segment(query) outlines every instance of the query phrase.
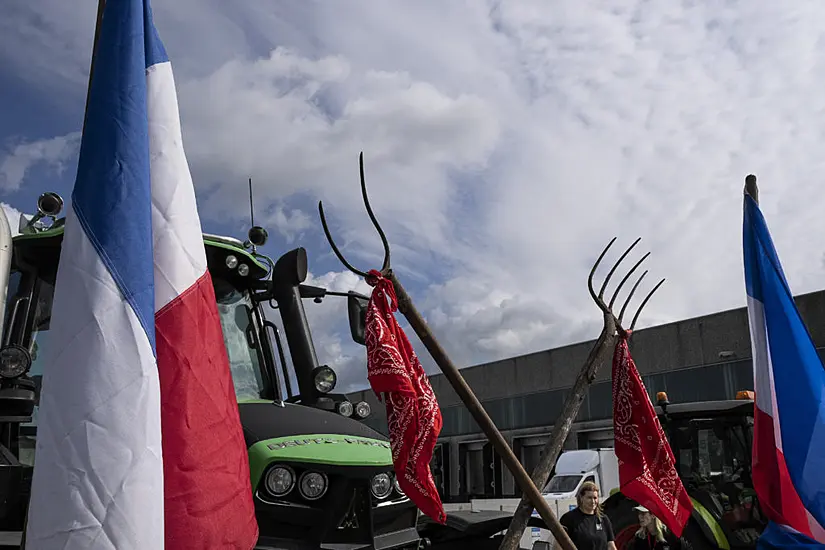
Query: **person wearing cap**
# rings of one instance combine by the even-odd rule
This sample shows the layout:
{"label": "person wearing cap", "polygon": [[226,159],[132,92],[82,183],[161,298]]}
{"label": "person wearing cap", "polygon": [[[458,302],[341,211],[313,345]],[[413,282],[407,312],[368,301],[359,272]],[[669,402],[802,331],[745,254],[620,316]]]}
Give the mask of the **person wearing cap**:
{"label": "person wearing cap", "polygon": [[640,527],[629,546],[629,550],[692,550],[691,545],[683,538],[677,537],[665,527],[663,523],[644,506],[639,505],[634,508],[638,515]]}
{"label": "person wearing cap", "polygon": [[[576,496],[577,506],[560,517],[561,524],[567,532],[575,546],[579,550],[617,550],[614,541],[614,535],[612,525],[608,517],[603,513],[599,501],[599,492],[598,487],[595,483],[588,481],[583,483]],[[559,547],[558,542],[555,547]]]}

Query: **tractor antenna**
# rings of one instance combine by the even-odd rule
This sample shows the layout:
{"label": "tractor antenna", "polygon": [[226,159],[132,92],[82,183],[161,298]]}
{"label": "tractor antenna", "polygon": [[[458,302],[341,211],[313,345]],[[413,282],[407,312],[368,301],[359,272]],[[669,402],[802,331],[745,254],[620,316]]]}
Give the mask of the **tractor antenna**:
{"label": "tractor antenna", "polygon": [[249,176],[248,183],[249,194],[250,214],[250,227],[254,226],[254,206],[253,197],[252,180]]}
{"label": "tractor antenna", "polygon": [[[249,205],[250,209],[250,228],[255,227],[254,218],[254,208],[253,193],[252,180],[251,175],[248,179]],[[254,255],[256,252],[256,247],[254,243],[250,239],[247,245],[251,247],[251,251]]]}
{"label": "tractor antenna", "polygon": [[252,182],[251,175],[248,179],[249,200],[250,210],[250,228],[248,232],[248,239],[244,244],[245,248],[250,248],[253,255],[257,255],[257,247],[265,244],[268,238],[267,231],[262,227],[256,226],[254,220],[254,206]]}

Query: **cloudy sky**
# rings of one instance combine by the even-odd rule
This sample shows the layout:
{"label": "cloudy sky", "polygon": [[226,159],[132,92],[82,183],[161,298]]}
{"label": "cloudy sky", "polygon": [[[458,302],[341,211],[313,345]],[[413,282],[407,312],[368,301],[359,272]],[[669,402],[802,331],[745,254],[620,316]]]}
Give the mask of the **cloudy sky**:
{"label": "cloudy sky", "polygon": [[[457,364],[468,365],[597,337],[600,313],[588,298],[586,278],[591,263],[612,236],[624,247],[640,236],[639,254],[649,250],[650,285],[660,276],[669,279],[644,312],[640,327],[742,306],[745,302],[741,248],[742,188],[746,173],[759,175],[761,203],[795,294],[825,287],[825,220],[821,190],[825,164],[825,33],[825,6],[814,0],[789,3],[600,0],[468,0],[396,1],[154,0],[155,20],[175,68],[187,156],[195,179],[204,231],[244,236],[248,225],[246,177],[255,181],[257,215],[273,236],[265,252],[275,257],[297,245],[307,248],[314,282],[339,290],[369,288],[341,266],[325,244],[316,203],[323,198],[334,231],[350,260],[365,269],[380,265],[380,243],[363,212],[358,185],[358,152],[365,152],[367,181],[374,208],[391,241],[395,269]],[[96,10],[95,0],[34,0],[6,5],[0,31],[0,202],[31,213],[38,194],[47,189],[69,196],[75,172]],[[349,341],[343,300],[308,305],[320,359],[337,365],[345,388],[365,387],[364,349]]]}

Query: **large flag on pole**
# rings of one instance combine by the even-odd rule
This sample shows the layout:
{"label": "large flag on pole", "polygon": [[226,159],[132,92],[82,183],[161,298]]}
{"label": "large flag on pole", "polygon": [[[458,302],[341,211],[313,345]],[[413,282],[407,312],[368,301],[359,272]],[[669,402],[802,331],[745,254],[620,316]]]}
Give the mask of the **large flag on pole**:
{"label": "large flag on pole", "polygon": [[153,23],[149,0],[107,0],[101,25],[76,181],[67,218],[55,288],[49,342],[40,404],[37,446],[27,533],[27,548],[40,550],[253,548],[258,536],[251,493],[248,460],[204,248],[193,186],[183,148],[172,68]]}
{"label": "large flag on pole", "polygon": [[754,197],[746,192],[744,199],[743,243],[744,251],[744,267],[754,371],[755,406],[754,411],[753,480],[761,508],[772,523],[759,540],[760,547],[798,547],[801,541],[825,543],[825,439],[825,369],[797,309],[764,218]]}

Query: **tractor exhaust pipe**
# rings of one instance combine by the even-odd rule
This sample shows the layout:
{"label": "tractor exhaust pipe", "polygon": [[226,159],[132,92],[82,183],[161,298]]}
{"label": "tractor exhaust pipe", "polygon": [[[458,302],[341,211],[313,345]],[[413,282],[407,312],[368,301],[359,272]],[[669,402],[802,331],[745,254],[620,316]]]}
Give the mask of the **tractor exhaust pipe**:
{"label": "tractor exhaust pipe", "polygon": [[277,302],[298,383],[302,403],[311,406],[317,401],[318,394],[313,381],[313,372],[319,365],[302,301],[299,285],[306,280],[308,272],[307,253],[302,246],[284,254],[276,262],[272,272],[273,295]]}

